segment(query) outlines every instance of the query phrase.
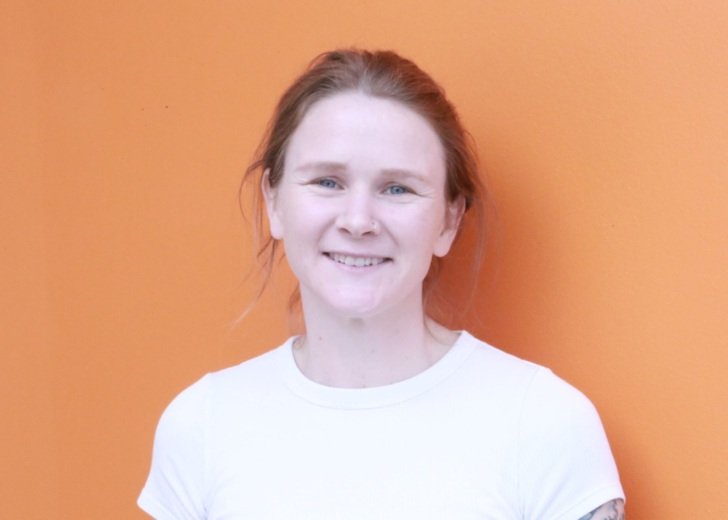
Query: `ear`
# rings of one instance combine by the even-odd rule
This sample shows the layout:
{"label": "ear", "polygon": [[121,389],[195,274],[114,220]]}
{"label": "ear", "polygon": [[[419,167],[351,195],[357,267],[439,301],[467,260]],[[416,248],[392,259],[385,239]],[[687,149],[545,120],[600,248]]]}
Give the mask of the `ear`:
{"label": "ear", "polygon": [[433,254],[438,257],[444,257],[449,251],[458,233],[459,228],[465,209],[465,198],[459,197],[455,200],[447,203],[444,219],[444,223],[443,228],[435,243]]}
{"label": "ear", "polygon": [[261,178],[261,192],[265,202],[266,211],[269,223],[269,230],[271,235],[274,239],[281,240],[283,236],[283,226],[277,210],[277,194],[276,189],[271,186],[269,176],[270,170],[266,169]]}

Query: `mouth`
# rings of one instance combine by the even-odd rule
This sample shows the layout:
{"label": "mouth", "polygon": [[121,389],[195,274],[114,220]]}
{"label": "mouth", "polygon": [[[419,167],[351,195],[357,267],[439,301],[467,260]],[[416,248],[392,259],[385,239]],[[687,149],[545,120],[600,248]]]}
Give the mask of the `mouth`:
{"label": "mouth", "polygon": [[352,267],[366,267],[375,266],[393,260],[390,258],[382,257],[357,256],[328,252],[323,254],[335,262],[340,264]]}

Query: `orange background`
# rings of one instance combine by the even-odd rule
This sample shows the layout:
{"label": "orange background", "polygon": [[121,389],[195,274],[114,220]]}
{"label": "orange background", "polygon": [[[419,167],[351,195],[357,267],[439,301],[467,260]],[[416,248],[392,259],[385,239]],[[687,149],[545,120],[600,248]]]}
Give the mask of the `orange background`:
{"label": "orange background", "polygon": [[623,477],[630,519],[728,518],[728,332],[728,8],[724,2],[433,1],[260,1],[250,2],[4,2],[0,8],[2,231],[2,336],[0,506],[2,518],[144,519],[134,502],[147,474],[155,422],[170,398],[205,372],[240,361],[286,338],[286,276],[279,277],[253,313],[238,327],[231,326],[256,286],[246,278],[251,237],[235,206],[237,186],[280,92],[316,53],[339,45],[394,48],[418,62],[445,86],[476,140],[501,220],[489,247],[479,296],[464,326],[503,349],[547,365],[588,394],[600,410]]}

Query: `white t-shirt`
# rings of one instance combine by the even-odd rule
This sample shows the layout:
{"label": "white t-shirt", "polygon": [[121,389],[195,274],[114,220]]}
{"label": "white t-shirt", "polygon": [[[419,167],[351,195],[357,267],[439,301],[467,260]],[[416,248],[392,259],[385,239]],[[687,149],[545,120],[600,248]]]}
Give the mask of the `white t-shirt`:
{"label": "white t-shirt", "polygon": [[158,520],[213,519],[337,520],[428,519],[468,520],[483,519],[576,520],[611,499],[624,498],[617,472],[598,414],[587,398],[545,368],[511,356],[462,332],[450,351],[432,367],[410,379],[390,385],[364,389],[331,388],[312,382],[301,373],[293,360],[292,340],[257,358],[203,377],[176,397],[163,414],[156,433],[151,471],[137,504]]}

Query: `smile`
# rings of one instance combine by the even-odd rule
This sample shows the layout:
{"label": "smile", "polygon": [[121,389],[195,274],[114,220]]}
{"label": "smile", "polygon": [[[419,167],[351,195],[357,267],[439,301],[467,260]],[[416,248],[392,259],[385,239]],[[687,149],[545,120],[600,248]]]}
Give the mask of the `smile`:
{"label": "smile", "polygon": [[378,265],[390,259],[387,258],[379,257],[374,257],[352,256],[335,253],[326,253],[327,256],[336,262],[344,265],[356,267],[365,267]]}

